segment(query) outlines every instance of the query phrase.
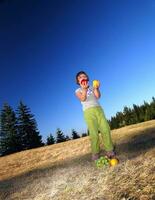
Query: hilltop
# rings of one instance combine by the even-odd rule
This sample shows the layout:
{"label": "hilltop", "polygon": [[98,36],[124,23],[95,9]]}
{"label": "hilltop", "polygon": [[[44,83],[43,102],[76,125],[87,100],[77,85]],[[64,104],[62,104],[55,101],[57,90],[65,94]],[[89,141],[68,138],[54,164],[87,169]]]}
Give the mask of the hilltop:
{"label": "hilltop", "polygon": [[6,156],[0,158],[0,199],[5,200],[29,199],[42,200],[85,200],[83,199],[95,200],[155,200],[155,120],[128,126],[118,129],[112,130],[112,136],[116,149],[117,155],[120,161],[118,165],[114,167],[106,167],[102,169],[97,169],[91,159],[89,136],[82,138],[65,142],[25,151]]}

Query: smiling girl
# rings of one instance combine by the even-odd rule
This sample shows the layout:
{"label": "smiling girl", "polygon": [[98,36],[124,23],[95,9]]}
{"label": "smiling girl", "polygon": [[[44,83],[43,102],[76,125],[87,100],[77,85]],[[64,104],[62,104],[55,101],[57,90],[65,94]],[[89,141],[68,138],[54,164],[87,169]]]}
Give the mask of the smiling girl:
{"label": "smiling girl", "polygon": [[92,160],[96,160],[99,159],[100,155],[99,133],[100,130],[100,132],[102,137],[103,143],[106,153],[106,155],[110,158],[114,157],[115,155],[112,141],[110,132],[110,128],[105,116],[104,112],[98,101],[98,100],[101,96],[100,90],[99,89],[100,85],[94,86],[89,86],[89,78],[87,74],[83,71],[81,71],[76,74],[76,82],[80,87],[76,89],[75,93],[77,97],[80,101],[82,105],[84,116],[85,121],[87,125],[89,132],[90,139],[91,143],[92,156]]}

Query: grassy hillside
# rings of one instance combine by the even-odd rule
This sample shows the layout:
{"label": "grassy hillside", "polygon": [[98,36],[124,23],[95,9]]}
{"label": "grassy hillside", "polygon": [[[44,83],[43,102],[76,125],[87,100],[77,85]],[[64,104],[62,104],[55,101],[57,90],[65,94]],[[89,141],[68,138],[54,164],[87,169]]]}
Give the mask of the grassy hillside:
{"label": "grassy hillside", "polygon": [[13,154],[5,157],[0,157],[0,199],[5,200],[21,200],[25,199],[44,200],[83,200],[87,199],[92,200],[155,200],[155,120],[125,127],[112,131],[112,137],[115,144],[118,157],[120,161],[119,165],[112,167],[106,167],[101,169],[97,169],[91,160],[90,143],[88,137],[48,146]]}

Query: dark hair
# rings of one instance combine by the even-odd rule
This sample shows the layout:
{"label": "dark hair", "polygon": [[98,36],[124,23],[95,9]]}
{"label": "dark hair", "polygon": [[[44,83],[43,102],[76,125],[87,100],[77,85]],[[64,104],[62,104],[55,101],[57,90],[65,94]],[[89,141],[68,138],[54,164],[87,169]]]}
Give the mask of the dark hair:
{"label": "dark hair", "polygon": [[84,71],[81,71],[77,73],[76,76],[76,82],[79,86],[78,77],[79,75],[84,74],[87,76],[88,81],[89,81],[89,77],[88,76]]}

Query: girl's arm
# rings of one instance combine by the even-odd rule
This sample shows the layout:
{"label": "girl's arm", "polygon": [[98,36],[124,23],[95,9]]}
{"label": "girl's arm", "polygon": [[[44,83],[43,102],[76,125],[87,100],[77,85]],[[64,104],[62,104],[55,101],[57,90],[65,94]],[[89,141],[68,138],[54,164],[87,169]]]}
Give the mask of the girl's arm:
{"label": "girl's arm", "polygon": [[99,88],[94,88],[94,91],[93,89],[95,97],[98,99],[102,96],[101,95]]}
{"label": "girl's arm", "polygon": [[87,88],[83,88],[81,92],[79,91],[80,92],[76,92],[76,95],[80,101],[85,101],[87,97],[87,91],[88,89]]}
{"label": "girl's arm", "polygon": [[83,83],[85,84],[80,84],[80,85],[82,89],[82,91],[76,92],[76,95],[80,101],[85,101],[87,98],[87,92],[89,85],[88,87],[88,82]]}

